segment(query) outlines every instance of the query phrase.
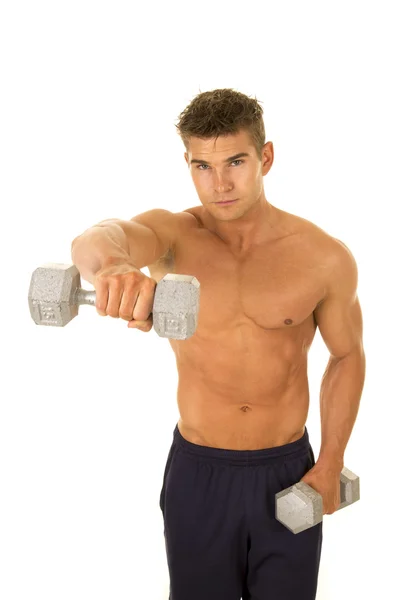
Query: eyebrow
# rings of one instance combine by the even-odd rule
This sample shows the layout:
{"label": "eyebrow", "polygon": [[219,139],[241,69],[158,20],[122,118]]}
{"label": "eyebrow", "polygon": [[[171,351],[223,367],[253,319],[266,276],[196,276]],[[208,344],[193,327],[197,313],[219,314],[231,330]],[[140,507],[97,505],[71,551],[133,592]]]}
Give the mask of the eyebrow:
{"label": "eyebrow", "polygon": [[[243,152],[227,158],[224,162],[228,163],[242,157],[247,157],[251,156],[247,153]],[[197,163],[209,165],[211,164],[205,160],[193,159],[192,159],[190,164]]]}

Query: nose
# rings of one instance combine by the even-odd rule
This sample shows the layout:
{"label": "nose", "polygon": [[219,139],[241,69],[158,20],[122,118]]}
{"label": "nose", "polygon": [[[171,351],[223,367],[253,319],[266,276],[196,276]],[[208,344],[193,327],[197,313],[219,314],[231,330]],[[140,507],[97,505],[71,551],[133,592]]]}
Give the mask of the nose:
{"label": "nose", "polygon": [[220,174],[216,173],[214,177],[214,187],[215,191],[219,194],[222,194],[231,191],[233,188],[232,184],[229,183],[226,179],[226,177]]}

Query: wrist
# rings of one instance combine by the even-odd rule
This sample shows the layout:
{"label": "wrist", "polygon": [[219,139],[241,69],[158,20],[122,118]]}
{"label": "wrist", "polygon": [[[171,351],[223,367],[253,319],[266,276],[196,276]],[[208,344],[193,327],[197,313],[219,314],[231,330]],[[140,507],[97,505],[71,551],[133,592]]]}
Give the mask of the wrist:
{"label": "wrist", "polygon": [[103,258],[101,266],[101,269],[111,266],[124,264],[125,265],[131,265],[133,270],[134,269],[140,270],[133,262],[130,256],[122,248],[121,251],[115,251],[112,255],[108,255]]}
{"label": "wrist", "polygon": [[323,467],[321,468],[337,471],[340,473],[344,467],[344,457],[335,455],[321,453],[318,458],[316,465]]}

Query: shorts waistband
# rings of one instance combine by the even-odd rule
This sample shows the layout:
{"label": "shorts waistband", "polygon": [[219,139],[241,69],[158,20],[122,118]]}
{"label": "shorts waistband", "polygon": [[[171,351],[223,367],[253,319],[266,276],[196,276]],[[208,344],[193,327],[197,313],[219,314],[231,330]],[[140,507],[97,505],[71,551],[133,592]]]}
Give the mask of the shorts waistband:
{"label": "shorts waistband", "polygon": [[173,433],[174,444],[183,452],[191,455],[203,458],[207,460],[218,461],[228,464],[245,465],[252,465],[280,461],[280,459],[291,459],[302,456],[307,454],[310,448],[310,444],[308,431],[306,426],[303,436],[297,440],[293,442],[279,446],[256,450],[236,450],[215,448],[192,443],[185,439],[180,432],[177,424]]}

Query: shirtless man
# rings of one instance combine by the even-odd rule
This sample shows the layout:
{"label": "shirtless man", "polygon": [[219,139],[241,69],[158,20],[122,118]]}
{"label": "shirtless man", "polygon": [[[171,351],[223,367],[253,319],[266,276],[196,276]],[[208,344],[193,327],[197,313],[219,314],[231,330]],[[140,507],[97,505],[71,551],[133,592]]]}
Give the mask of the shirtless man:
{"label": "shirtless man", "polygon": [[[275,494],[303,479],[323,496],[324,514],[332,514],[338,508],[340,495],[339,476],[344,464],[344,454],[358,411],[365,375],[365,359],[362,341],[362,317],[357,294],[357,267],[349,248],[311,222],[277,208],[266,199],[262,180],[273,164],[273,143],[266,142],[261,109],[257,101],[231,89],[200,93],[181,114],[178,130],[185,145],[185,156],[201,205],[175,214],[163,209],[150,210],[127,221],[112,219],[98,223],[73,241],[72,258],[84,278],[96,287],[98,314],[128,320],[128,326],[150,331],[153,322],[151,312],[156,282],[169,272],[194,275],[200,281],[200,311],[196,333],[188,340],[168,340],[175,354],[179,378],[177,399],[180,415],[167,461],[160,498],[170,579],[171,600],[311,600],[315,598],[322,542],[322,523],[295,535],[275,519]],[[331,355],[321,385],[321,450],[316,463],[306,427],[309,404],[307,355],[318,326]],[[139,269],[148,266],[150,279]]]}

